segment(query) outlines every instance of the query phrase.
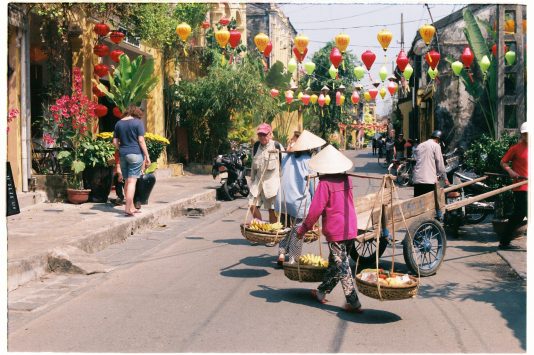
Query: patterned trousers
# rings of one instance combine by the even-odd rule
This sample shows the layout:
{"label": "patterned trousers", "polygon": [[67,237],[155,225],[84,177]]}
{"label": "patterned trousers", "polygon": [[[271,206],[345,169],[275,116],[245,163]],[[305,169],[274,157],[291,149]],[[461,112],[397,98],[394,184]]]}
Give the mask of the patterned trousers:
{"label": "patterned trousers", "polygon": [[330,250],[329,259],[329,265],[322,282],[318,287],[318,291],[322,293],[330,293],[340,281],[348,304],[355,308],[359,308],[361,306],[356,291],[355,282],[350,268],[348,256],[351,250],[354,246],[354,240],[346,240],[348,241],[330,242],[328,244]]}

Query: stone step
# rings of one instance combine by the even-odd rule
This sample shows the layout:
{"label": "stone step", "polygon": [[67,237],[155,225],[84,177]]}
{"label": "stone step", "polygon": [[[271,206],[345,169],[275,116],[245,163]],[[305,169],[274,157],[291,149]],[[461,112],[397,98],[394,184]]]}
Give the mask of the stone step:
{"label": "stone step", "polygon": [[47,198],[46,197],[46,192],[38,190],[37,191],[27,192],[17,192],[17,198],[19,205],[20,211],[25,210],[30,208],[41,203],[46,202]]}

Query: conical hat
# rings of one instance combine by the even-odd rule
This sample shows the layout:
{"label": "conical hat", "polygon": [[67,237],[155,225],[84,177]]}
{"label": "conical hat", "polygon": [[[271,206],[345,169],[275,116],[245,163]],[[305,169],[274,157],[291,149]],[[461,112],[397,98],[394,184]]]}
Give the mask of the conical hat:
{"label": "conical hat", "polygon": [[326,142],[326,141],[310,132],[306,130],[304,130],[290,150],[295,151],[304,151],[309,150],[323,146]]}
{"label": "conical hat", "polygon": [[353,162],[345,156],[334,147],[332,145],[328,145],[327,147],[323,149],[317,154],[310,159],[309,164],[310,169],[315,171],[320,174],[333,174],[342,173],[352,168]]}

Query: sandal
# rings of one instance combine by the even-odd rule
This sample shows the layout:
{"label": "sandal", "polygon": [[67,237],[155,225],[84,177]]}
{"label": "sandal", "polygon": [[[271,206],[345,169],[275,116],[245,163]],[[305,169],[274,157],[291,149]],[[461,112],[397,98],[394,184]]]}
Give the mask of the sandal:
{"label": "sandal", "polygon": [[345,304],[344,309],[346,312],[360,314],[364,313],[364,311],[362,310],[361,303],[360,306],[356,308],[352,306],[349,304]]}
{"label": "sandal", "polygon": [[325,297],[321,299],[318,296],[318,290],[314,289],[310,291],[312,292],[311,293],[312,297],[320,303],[323,304],[327,303],[328,301]]}

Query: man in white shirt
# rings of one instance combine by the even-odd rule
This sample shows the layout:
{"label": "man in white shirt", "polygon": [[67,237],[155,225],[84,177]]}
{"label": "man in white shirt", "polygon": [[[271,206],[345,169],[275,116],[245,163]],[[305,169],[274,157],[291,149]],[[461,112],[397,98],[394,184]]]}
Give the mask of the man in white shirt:
{"label": "man in white shirt", "polygon": [[443,176],[446,185],[449,185],[446,174],[446,172],[440,145],[440,140],[443,133],[439,130],[435,130],[432,134],[430,139],[418,145],[416,157],[416,164],[413,171],[414,193],[414,198],[429,192],[434,191],[439,176]]}

